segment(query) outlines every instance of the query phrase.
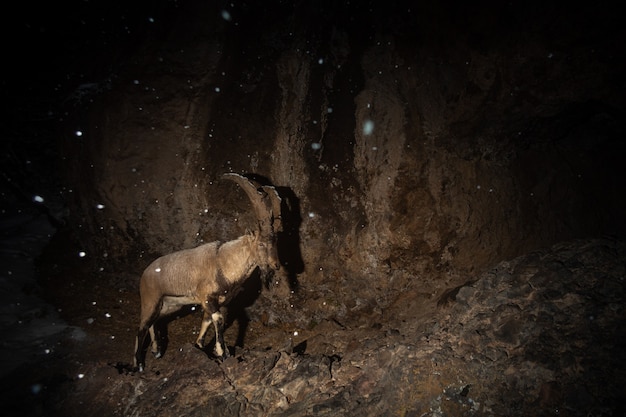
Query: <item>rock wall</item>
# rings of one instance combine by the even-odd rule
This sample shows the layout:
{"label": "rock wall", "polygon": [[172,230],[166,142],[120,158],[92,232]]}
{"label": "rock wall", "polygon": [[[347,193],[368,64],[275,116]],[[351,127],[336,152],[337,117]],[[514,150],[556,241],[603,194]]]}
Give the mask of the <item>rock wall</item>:
{"label": "rock wall", "polygon": [[[65,145],[68,178],[72,185],[71,213],[82,243],[96,267],[130,269],[139,273],[154,256],[212,240],[234,238],[254,225],[246,198],[235,186],[218,179],[223,172],[255,173],[281,188],[294,221],[284,237],[297,247],[285,270],[316,294],[349,294],[349,298],[384,307],[408,287],[432,295],[499,261],[566,238],[626,233],[622,214],[626,207],[620,181],[626,171],[617,156],[623,153],[623,83],[614,88],[624,69],[611,45],[599,42],[612,34],[610,14],[571,11],[519,9],[507,5],[496,9],[447,11],[442,5],[407,10],[373,4],[371,9],[323,2],[315,6],[288,6],[271,2],[262,6],[223,6],[190,1],[176,9],[174,22],[155,30],[116,68],[110,90],[95,96],[89,109],[68,123]],[[338,302],[337,311],[347,308]]]}

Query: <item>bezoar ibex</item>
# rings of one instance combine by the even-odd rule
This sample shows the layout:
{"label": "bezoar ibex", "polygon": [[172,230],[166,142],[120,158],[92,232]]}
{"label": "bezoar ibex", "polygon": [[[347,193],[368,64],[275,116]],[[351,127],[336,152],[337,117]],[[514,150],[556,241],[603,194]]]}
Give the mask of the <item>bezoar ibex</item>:
{"label": "bezoar ibex", "polygon": [[158,258],[145,269],[140,280],[141,310],[139,328],[136,338],[134,362],[134,367],[140,371],[144,370],[146,350],[144,344],[147,331],[151,337],[152,351],[157,358],[162,355],[160,343],[155,334],[154,325],[158,318],[171,313],[186,305],[201,305],[203,312],[201,327],[195,345],[204,348],[204,337],[210,325],[214,325],[216,337],[214,352],[217,356],[224,358],[229,354],[223,338],[224,318],[219,309],[229,302],[241,286],[258,266],[263,273],[280,268],[276,241],[277,237],[276,233],[281,230],[280,208],[281,200],[274,187],[261,185],[239,174],[229,173],[222,177],[236,182],[247,194],[253,206],[258,222],[256,230],[229,242],[222,243],[218,241],[205,244],[195,248],[176,252]]}

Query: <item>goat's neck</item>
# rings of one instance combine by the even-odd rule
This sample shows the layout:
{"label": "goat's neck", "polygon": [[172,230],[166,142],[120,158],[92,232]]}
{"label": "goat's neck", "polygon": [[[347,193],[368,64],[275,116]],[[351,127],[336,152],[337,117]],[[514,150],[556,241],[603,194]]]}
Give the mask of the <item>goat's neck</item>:
{"label": "goat's neck", "polygon": [[227,281],[234,284],[247,278],[257,266],[255,260],[253,236],[249,235],[245,235],[235,240],[227,242],[220,246],[218,250],[218,263],[221,273]]}

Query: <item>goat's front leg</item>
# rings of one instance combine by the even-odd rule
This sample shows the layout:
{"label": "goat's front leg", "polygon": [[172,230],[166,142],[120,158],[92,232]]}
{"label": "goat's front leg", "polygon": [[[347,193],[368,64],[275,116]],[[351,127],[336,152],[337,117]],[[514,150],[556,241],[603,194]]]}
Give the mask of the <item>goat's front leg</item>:
{"label": "goat's front leg", "polygon": [[218,300],[211,297],[209,297],[203,305],[203,319],[198,337],[196,341],[196,346],[202,349],[204,346],[204,341],[205,335],[208,329],[212,322],[215,329],[216,340],[214,350],[215,355],[223,359],[228,357],[228,351],[224,341],[224,318],[219,309],[219,304]]}
{"label": "goat's front leg", "polygon": [[227,358],[229,355],[228,350],[225,344],[223,335],[224,329],[224,319],[222,314],[218,310],[211,315],[211,318],[215,328],[216,338],[214,353],[219,357],[223,359]]}
{"label": "goat's front leg", "polygon": [[195,344],[198,348],[203,349],[204,347],[204,341],[205,335],[208,329],[212,322],[211,315],[206,309],[203,312],[203,317],[199,334],[196,340]]}

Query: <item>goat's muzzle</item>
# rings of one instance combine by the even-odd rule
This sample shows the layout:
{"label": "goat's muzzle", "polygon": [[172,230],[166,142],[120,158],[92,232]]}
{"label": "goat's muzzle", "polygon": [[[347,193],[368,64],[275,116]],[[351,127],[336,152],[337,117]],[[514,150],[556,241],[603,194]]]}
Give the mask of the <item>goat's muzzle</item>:
{"label": "goat's muzzle", "polygon": [[277,272],[281,267],[281,265],[279,261],[269,260],[267,264],[258,265],[262,273],[267,276],[267,275],[272,276],[276,270]]}
{"label": "goat's muzzle", "polygon": [[274,236],[270,240],[271,244],[267,246],[267,263],[266,268],[269,270],[273,270],[278,271],[281,267],[276,240]]}
{"label": "goat's muzzle", "polygon": [[277,259],[269,259],[267,264],[265,265],[263,269],[265,270],[264,272],[278,271],[281,267],[280,261]]}

